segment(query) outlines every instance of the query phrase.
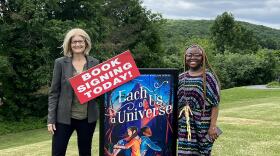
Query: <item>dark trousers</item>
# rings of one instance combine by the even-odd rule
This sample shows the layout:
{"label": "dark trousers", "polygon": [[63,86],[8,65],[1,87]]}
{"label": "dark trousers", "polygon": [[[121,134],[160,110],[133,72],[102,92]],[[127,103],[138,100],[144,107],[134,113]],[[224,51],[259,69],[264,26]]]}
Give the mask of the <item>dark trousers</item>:
{"label": "dark trousers", "polygon": [[54,133],[52,140],[52,156],[65,156],[66,151],[69,140],[74,130],[76,130],[77,134],[77,138],[79,153],[80,156],[91,156],[92,137],[96,126],[96,122],[90,123],[89,124],[87,119],[81,120],[71,119],[71,125],[62,124],[60,123],[56,123],[56,130]]}

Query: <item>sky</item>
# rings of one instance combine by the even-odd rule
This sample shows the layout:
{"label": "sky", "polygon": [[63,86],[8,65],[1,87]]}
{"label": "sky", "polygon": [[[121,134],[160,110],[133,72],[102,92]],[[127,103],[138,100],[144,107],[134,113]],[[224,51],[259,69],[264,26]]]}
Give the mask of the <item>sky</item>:
{"label": "sky", "polygon": [[240,21],[244,21],[255,24],[267,26],[273,28],[280,29],[280,0],[142,0],[143,4],[142,5],[148,9],[155,13],[161,13],[163,16],[163,18],[172,19],[193,19],[197,20],[201,19],[214,20],[216,16],[221,14],[226,11],[231,12],[234,16],[236,20]]}

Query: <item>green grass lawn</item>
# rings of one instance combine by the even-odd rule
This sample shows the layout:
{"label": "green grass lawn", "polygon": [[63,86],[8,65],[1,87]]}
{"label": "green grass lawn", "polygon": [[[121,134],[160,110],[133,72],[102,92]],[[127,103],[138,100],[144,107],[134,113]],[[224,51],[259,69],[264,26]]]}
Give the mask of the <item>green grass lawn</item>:
{"label": "green grass lawn", "polygon": [[[219,138],[214,145],[212,155],[217,156],[280,156],[280,90],[261,90],[247,89],[242,87],[240,88],[235,88],[222,91],[222,100],[220,106],[220,112],[218,124],[224,132]],[[45,156],[50,155],[51,145],[51,135],[49,135],[46,129],[37,129],[39,130],[26,131],[24,132],[0,136],[0,156]],[[70,141],[67,152],[67,156],[74,156],[78,155],[77,150],[76,135],[73,135]],[[98,156],[99,132],[98,127],[93,139],[93,156]]]}
{"label": "green grass lawn", "polygon": [[219,121],[218,124],[222,128],[224,132],[214,145],[213,150],[213,155],[217,156],[279,156],[280,154],[280,90],[261,90],[247,89],[242,87],[240,88],[235,88],[222,91],[222,99],[220,107]]}

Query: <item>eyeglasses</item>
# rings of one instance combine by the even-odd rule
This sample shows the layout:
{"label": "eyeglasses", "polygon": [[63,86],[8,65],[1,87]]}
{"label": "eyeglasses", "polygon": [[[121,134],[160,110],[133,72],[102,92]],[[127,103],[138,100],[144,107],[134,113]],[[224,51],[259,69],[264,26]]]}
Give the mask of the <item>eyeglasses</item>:
{"label": "eyeglasses", "polygon": [[85,41],[83,40],[78,40],[76,41],[71,41],[71,44],[74,45],[78,44],[81,45],[85,44]]}
{"label": "eyeglasses", "polygon": [[195,54],[190,53],[186,54],[186,57],[191,58],[191,57],[195,58],[199,58],[203,55],[201,54]]}

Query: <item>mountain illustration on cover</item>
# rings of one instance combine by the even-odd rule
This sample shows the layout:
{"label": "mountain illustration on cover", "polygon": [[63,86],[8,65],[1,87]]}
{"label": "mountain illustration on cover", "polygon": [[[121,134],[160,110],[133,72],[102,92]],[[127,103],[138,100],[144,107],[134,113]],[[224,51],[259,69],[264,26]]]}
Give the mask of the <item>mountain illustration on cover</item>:
{"label": "mountain illustration on cover", "polygon": [[[135,152],[139,152],[143,155],[148,156],[171,156],[172,154],[171,147],[172,149],[172,138],[174,135],[172,128],[173,110],[173,105],[174,99],[172,98],[174,93],[173,87],[171,83],[172,79],[172,76],[167,74],[157,75],[150,74],[148,75],[142,75],[131,81],[111,91],[110,93],[106,94],[105,101],[105,115],[104,124],[105,140],[104,154],[111,156],[132,156]],[[132,127],[136,127],[134,138],[128,136],[128,130]],[[131,144],[132,140],[138,143],[129,147],[127,147]],[[120,145],[123,149],[116,149],[114,145]]]}

